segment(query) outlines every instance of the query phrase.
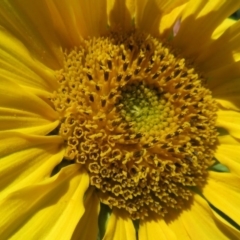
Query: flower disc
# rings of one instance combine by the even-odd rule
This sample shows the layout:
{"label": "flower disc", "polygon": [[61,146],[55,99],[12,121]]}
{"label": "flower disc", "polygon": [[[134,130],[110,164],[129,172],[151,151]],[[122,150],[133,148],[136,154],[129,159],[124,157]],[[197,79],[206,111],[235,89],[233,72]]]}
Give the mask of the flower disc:
{"label": "flower disc", "polygon": [[111,33],[108,37],[90,38],[82,41],[80,46],[65,53],[65,61],[64,68],[57,73],[60,85],[52,100],[56,109],[59,113],[61,121],[59,133],[65,140],[66,148],[65,159],[84,165],[90,175],[91,185],[95,186],[102,202],[110,206],[125,209],[130,215],[132,219],[143,219],[152,212],[162,216],[173,209],[181,209],[192,193],[188,187],[203,186],[207,176],[207,168],[211,165],[216,143],[217,133],[215,127],[217,108],[209,90],[206,86],[204,78],[197,73],[194,68],[172,50],[164,45],[157,39],[149,35],[134,31],[130,33]]}

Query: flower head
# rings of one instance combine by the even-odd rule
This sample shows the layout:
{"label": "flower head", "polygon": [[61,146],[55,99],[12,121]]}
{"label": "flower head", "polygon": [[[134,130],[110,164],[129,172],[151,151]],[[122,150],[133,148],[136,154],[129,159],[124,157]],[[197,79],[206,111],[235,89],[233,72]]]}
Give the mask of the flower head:
{"label": "flower head", "polygon": [[143,1],[91,1],[35,1],[0,2],[0,26],[1,76],[0,137],[1,177],[0,214],[4,217],[0,226],[1,235],[6,239],[12,238],[45,239],[161,239],[193,239],[197,236],[202,239],[236,239],[240,237],[239,206],[240,195],[239,124],[239,83],[240,73],[238,65],[239,23],[227,18],[240,7],[240,1],[159,1],[155,0]]}

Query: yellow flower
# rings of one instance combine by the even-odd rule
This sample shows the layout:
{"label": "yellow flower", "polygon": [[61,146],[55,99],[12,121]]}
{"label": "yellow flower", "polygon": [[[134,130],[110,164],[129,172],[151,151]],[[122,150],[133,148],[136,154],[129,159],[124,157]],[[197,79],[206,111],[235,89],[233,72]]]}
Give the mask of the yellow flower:
{"label": "yellow flower", "polygon": [[74,239],[89,240],[102,239],[106,240],[211,239],[240,239],[240,96],[240,47],[240,23],[227,18],[240,7],[240,0],[174,0],[97,0],[18,0],[14,1],[2,0],[0,4],[0,198],[0,239]]}

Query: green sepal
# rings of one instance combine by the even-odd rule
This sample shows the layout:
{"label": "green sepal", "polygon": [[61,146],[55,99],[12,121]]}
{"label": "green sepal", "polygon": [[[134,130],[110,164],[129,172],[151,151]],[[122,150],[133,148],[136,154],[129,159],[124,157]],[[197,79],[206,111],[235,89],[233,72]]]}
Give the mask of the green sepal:
{"label": "green sepal", "polygon": [[102,240],[105,234],[107,225],[108,223],[109,218],[111,214],[111,209],[106,205],[101,203],[100,207],[100,211],[98,219],[98,228],[99,226],[98,239],[96,240]]}

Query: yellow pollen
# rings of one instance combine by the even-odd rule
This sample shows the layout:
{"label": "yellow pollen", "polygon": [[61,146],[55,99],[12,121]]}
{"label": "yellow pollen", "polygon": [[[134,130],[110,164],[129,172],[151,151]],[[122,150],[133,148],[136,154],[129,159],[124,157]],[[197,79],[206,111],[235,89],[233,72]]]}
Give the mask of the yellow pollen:
{"label": "yellow pollen", "polygon": [[169,48],[165,46],[157,39],[149,35],[134,31],[130,33],[111,33],[107,37],[83,39],[80,46],[65,52],[64,68],[57,72],[57,76],[60,86],[51,99],[60,117],[59,133],[65,141],[65,159],[83,165],[89,173],[91,185],[95,186],[101,201],[111,207],[126,209],[132,219],[143,219],[153,212],[163,217],[169,212],[183,207],[192,195],[190,187],[202,187],[206,181],[207,175],[207,168],[211,165],[216,145],[217,132],[215,128],[217,107],[203,78],[189,65]]}

